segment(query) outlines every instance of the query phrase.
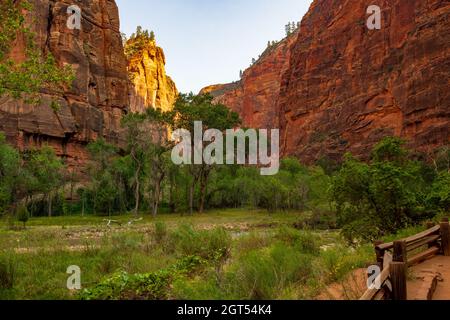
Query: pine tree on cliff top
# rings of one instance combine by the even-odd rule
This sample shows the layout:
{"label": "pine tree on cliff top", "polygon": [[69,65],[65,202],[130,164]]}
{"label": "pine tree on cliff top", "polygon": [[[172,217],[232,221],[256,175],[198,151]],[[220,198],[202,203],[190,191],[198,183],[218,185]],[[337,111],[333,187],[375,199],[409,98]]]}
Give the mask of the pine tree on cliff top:
{"label": "pine tree on cliff top", "polygon": [[152,42],[155,42],[156,37],[154,31],[143,30],[142,26],[138,26],[135,33],[131,35],[130,39],[127,40],[125,44],[125,54],[129,59],[137,53],[141,51]]}

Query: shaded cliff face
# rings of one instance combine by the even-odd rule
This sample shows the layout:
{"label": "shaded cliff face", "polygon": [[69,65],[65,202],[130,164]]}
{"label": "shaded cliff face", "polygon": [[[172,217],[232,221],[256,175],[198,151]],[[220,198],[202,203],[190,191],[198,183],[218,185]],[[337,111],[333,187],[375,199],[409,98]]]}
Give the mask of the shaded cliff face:
{"label": "shaded cliff face", "polygon": [[[35,39],[38,46],[47,52],[51,52],[59,63],[72,65],[75,73],[75,78],[72,88],[62,96],[43,93],[41,103],[35,106],[7,99],[0,100],[0,130],[5,132],[9,140],[21,148],[46,143],[54,147],[59,155],[66,158],[69,164],[73,166],[85,163],[87,156],[85,145],[92,140],[102,137],[114,143],[120,143],[120,120],[127,111],[128,105],[128,92],[127,65],[120,34],[118,9],[114,0],[83,0],[76,3],[82,10],[82,30],[71,30],[66,26],[68,6],[72,5],[73,1],[32,0],[33,11],[29,13],[28,19],[36,35]],[[61,107],[57,113],[50,108],[51,101],[57,101]],[[13,53],[20,58],[22,45],[18,43]]]}
{"label": "shaded cliff face", "polygon": [[[281,117],[284,152],[308,160],[313,160],[323,155],[338,159],[344,152],[349,151],[363,158],[367,157],[371,147],[385,135],[396,135],[407,139],[412,147],[422,151],[427,151],[450,142],[450,25],[449,20],[450,2],[440,0],[396,0],[390,1],[374,0],[356,0],[338,1],[316,0],[303,20],[300,34],[292,50],[290,64],[284,76],[278,106]],[[378,5],[382,10],[382,29],[369,31],[365,24],[367,19],[366,10],[369,5]]]}
{"label": "shaded cliff face", "polygon": [[[130,111],[135,112],[143,112],[147,107],[159,108],[165,111],[171,110],[178,95],[176,85],[170,77],[166,75],[165,67],[166,61],[163,49],[157,46],[154,40],[150,41],[146,41],[145,46],[140,50],[128,58],[128,69],[129,75],[132,85],[130,91]],[[127,46],[132,44],[127,42]]]}
{"label": "shaded cliff face", "polygon": [[[396,135],[407,139],[411,147],[425,152],[450,142],[450,96],[450,26],[449,21],[450,5],[448,1],[438,0],[387,1],[383,0],[315,0],[303,20],[298,34],[288,40],[283,49],[275,50],[245,72],[242,81],[236,84],[217,86],[205,89],[213,94],[218,102],[224,103],[242,115],[246,127],[268,127],[278,124],[281,131],[282,147],[284,155],[294,155],[308,163],[325,156],[338,160],[348,151],[366,159],[373,145],[386,135]],[[368,30],[366,9],[371,5],[379,5],[382,10],[382,30]]]}
{"label": "shaded cliff face", "polygon": [[255,64],[244,72],[241,80],[235,83],[220,85],[215,85],[204,88],[200,93],[209,93],[213,96],[216,103],[221,103],[229,107],[234,111],[239,113],[245,127],[262,128],[279,128],[280,114],[276,107],[280,91],[282,77],[289,67],[290,47],[294,42],[298,33],[294,33],[273,47],[267,50]]}

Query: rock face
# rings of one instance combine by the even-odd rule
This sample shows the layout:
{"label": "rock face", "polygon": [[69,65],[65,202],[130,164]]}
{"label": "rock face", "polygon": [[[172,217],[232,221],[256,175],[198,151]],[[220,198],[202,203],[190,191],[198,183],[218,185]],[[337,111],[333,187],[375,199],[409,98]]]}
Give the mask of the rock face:
{"label": "rock face", "polygon": [[[177,94],[175,84],[164,72],[165,57],[162,49],[157,47],[154,42],[136,54],[127,61],[121,36],[118,9],[114,0],[83,0],[75,3],[82,9],[81,30],[67,28],[68,15],[66,10],[75,2],[64,0],[32,0],[33,9],[27,17],[34,33],[37,44],[45,52],[50,52],[60,65],[71,64],[75,73],[75,79],[71,88],[61,96],[43,92],[40,105],[31,105],[5,98],[0,100],[0,130],[6,133],[8,140],[21,149],[47,144],[53,147],[59,156],[63,157],[69,166],[76,168],[83,167],[88,158],[86,145],[95,139],[103,138],[112,143],[120,145],[124,142],[124,132],[120,124],[122,118],[126,113],[142,111],[147,107],[160,107],[166,110],[171,107]],[[18,41],[10,54],[17,60],[23,59],[25,55],[24,44]],[[49,106],[56,101],[61,108],[56,112]],[[130,82],[127,67],[134,81]]]}
{"label": "rock face", "polygon": [[[290,65],[284,76],[278,107],[283,116],[281,126],[284,133],[284,152],[311,160],[325,154],[335,158],[348,150],[361,157],[367,156],[372,145],[387,135],[401,136],[410,142],[411,147],[424,151],[450,142],[450,82],[450,2],[441,0],[379,1],[366,0],[334,1],[319,0],[314,2],[302,23],[300,34],[292,51]],[[366,27],[367,7],[375,4],[382,9],[381,30],[371,30]]]}
{"label": "rock face", "polygon": [[[114,143],[120,143],[120,121],[128,108],[128,93],[127,62],[124,54],[122,40],[119,28],[118,8],[113,0],[85,0],[76,2],[82,10],[82,23],[81,30],[67,28],[67,9],[74,1],[31,0],[34,7],[28,18],[33,20],[32,28],[36,35],[35,40],[44,51],[51,52],[60,64],[72,64],[75,74],[75,80],[71,89],[62,96],[57,96],[43,93],[41,103],[36,106],[10,100],[0,101],[0,130],[5,132],[9,140],[21,148],[47,143],[55,148],[58,154],[66,159],[69,165],[75,166],[85,163],[87,155],[84,145],[97,138],[102,137]],[[56,100],[62,108],[56,113],[50,106],[51,102]],[[14,53],[20,52],[21,44],[17,44]]]}
{"label": "rock face", "polygon": [[[450,2],[442,0],[391,0],[343,0],[339,1],[315,0],[303,20],[298,34],[292,45],[288,47],[288,56],[284,66],[278,91],[276,85],[264,93],[266,75],[273,74],[277,59],[274,55],[274,64],[264,70],[259,63],[246,71],[243,81],[246,88],[255,87],[261,95],[257,99],[253,92],[227,85],[223,91],[216,95],[216,100],[226,103],[242,114],[246,126],[258,127],[264,126],[272,120],[280,124],[283,154],[296,156],[309,163],[324,156],[337,160],[348,151],[362,158],[367,158],[370,148],[385,135],[395,135],[405,138],[412,148],[425,152],[450,142],[450,25],[449,20]],[[369,5],[378,5],[381,9],[381,30],[369,30],[365,24],[369,16],[366,12]],[[249,117],[257,109],[270,115],[264,121],[264,116]]]}
{"label": "rock face", "polygon": [[166,75],[165,67],[166,61],[163,49],[157,46],[155,40],[147,41],[143,49],[129,57],[128,66],[128,71],[132,84],[130,92],[130,110],[133,112],[142,112],[147,108],[161,108],[164,112],[171,109],[178,95],[177,89],[172,79]]}
{"label": "rock face", "polygon": [[290,47],[294,42],[298,33],[296,32],[279,43],[268,49],[262,54],[260,59],[251,67],[244,72],[241,80],[234,83],[222,85],[215,85],[204,88],[200,93],[209,93],[213,96],[216,103],[221,103],[228,106],[234,111],[240,113],[244,127],[265,128],[279,128],[280,114],[276,107],[280,91],[282,77],[287,70],[289,65],[290,53]]}

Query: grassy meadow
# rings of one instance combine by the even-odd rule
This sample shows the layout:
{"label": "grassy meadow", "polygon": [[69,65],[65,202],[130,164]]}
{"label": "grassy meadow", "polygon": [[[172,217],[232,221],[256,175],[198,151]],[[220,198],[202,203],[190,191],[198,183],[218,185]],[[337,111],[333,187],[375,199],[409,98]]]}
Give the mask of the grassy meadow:
{"label": "grassy meadow", "polygon": [[[314,230],[304,225],[310,217],[309,213],[282,213],[270,214],[265,211],[239,209],[235,210],[215,211],[193,216],[163,215],[156,218],[145,216],[141,220],[128,225],[135,216],[120,216],[109,218],[122,223],[108,226],[102,217],[79,217],[31,218],[25,229],[19,227],[13,230],[3,220],[0,229],[0,299],[314,299],[328,284],[341,280],[353,269],[364,267],[373,260],[373,249],[367,245],[356,248],[348,247],[337,231]],[[80,266],[82,290],[78,291],[68,290],[66,284],[69,275],[66,271],[70,265]]]}

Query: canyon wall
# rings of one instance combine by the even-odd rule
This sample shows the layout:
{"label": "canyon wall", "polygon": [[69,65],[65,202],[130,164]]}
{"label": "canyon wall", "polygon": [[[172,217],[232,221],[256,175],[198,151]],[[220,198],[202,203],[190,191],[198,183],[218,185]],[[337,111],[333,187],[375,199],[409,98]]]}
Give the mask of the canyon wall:
{"label": "canyon wall", "polygon": [[[0,100],[0,130],[5,132],[9,140],[19,147],[39,146],[45,143],[55,148],[58,155],[64,158],[72,166],[83,165],[87,159],[86,144],[91,141],[100,137],[114,143],[120,143],[120,120],[127,111],[128,105],[128,92],[127,63],[123,50],[118,11],[115,1],[105,0],[80,1],[76,4],[82,8],[81,30],[67,28],[67,9],[74,1],[33,0],[33,9],[28,14],[27,19],[34,33],[37,45],[45,52],[51,52],[60,65],[71,64],[75,73],[75,79],[71,88],[61,96],[43,93],[41,101],[38,105],[30,105],[23,102],[6,99]],[[59,102],[60,110],[54,111],[50,106],[52,101]],[[12,52],[21,55],[21,45],[17,44]]]}
{"label": "canyon wall", "polygon": [[146,41],[143,48],[128,58],[128,69],[130,80],[132,83],[130,90],[130,110],[133,112],[142,112],[149,107],[162,109],[164,111],[170,110],[173,106],[178,95],[178,92],[174,82],[166,73],[165,68],[166,60],[163,49],[157,46],[155,40],[150,41]]}
{"label": "canyon wall", "polygon": [[240,114],[244,127],[265,128],[279,128],[280,124],[280,114],[276,107],[280,91],[282,77],[287,70],[290,59],[291,47],[298,36],[298,32],[296,32],[273,46],[267,49],[255,63],[243,73],[241,80],[234,83],[222,85],[213,85],[202,89],[201,94],[209,93],[215,98],[214,101],[225,105],[229,107],[234,111]]}
{"label": "canyon wall", "polygon": [[[349,151],[364,158],[369,154],[370,148],[385,135],[396,135],[406,139],[411,147],[425,152],[450,142],[450,21],[450,2],[440,0],[375,0],[356,0],[338,1],[316,0],[303,20],[300,34],[292,50],[289,68],[284,76],[278,106],[282,119],[283,143],[285,153],[309,160],[325,155],[337,159],[345,152]],[[377,5],[382,9],[380,30],[369,30],[366,26],[367,15],[366,10],[369,5]]]}
{"label": "canyon wall", "polygon": [[[67,28],[67,8],[75,2],[63,0],[32,0],[33,9],[27,14],[27,21],[35,35],[36,44],[45,53],[50,52],[60,65],[71,64],[75,74],[75,79],[71,88],[61,96],[42,91],[40,104],[32,105],[6,98],[0,98],[0,131],[5,132],[8,140],[21,149],[46,144],[51,145],[70,167],[79,168],[84,166],[88,158],[86,144],[99,138],[105,138],[108,142],[120,145],[124,143],[124,134],[121,124],[122,117],[131,111],[142,111],[144,107],[161,106],[167,110],[176,93],[175,85],[165,74],[164,67],[165,59],[162,50],[155,46],[148,48],[128,62],[125,54],[121,35],[118,9],[114,0],[82,0],[75,3],[82,9],[81,30]],[[25,53],[24,44],[18,41],[11,52],[12,58],[23,59]],[[127,67],[136,79],[136,89],[129,79]],[[52,102],[57,102],[60,107],[57,111],[51,108]]]}
{"label": "canyon wall", "polygon": [[[298,34],[291,45],[287,46],[289,52],[281,58],[276,50],[262,61],[273,61],[273,65],[256,64],[246,71],[243,80],[235,85],[218,86],[218,90],[212,92],[217,101],[225,103],[241,114],[247,127],[263,127],[269,124],[271,119],[280,126],[283,154],[296,156],[308,163],[325,156],[339,161],[346,151],[367,159],[371,147],[384,136],[395,135],[407,139],[410,147],[426,152],[450,142],[450,21],[450,2],[442,0],[343,0],[339,1],[315,0],[303,20]],[[366,12],[369,5],[378,5],[381,9],[381,30],[369,30],[365,24],[369,16]],[[281,65],[282,74],[278,86],[274,72]],[[272,88],[265,92],[266,78],[272,75]],[[259,109],[271,116],[265,119],[258,114]],[[243,90],[242,87],[254,87],[259,93]]]}

